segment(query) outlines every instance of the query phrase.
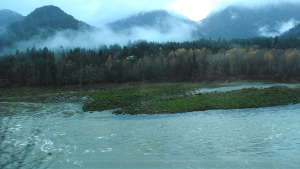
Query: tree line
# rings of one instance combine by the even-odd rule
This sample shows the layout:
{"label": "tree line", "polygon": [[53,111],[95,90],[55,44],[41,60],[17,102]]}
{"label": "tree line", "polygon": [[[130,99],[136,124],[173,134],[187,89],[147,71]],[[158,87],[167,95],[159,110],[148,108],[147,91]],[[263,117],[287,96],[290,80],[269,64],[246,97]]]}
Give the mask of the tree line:
{"label": "tree line", "polygon": [[300,40],[295,39],[259,38],[261,39],[237,40],[226,41],[222,40],[215,41],[209,40],[202,40],[193,42],[177,43],[162,43],[140,42],[133,43],[126,46],[113,45],[108,47],[104,46],[98,49],[84,49],[80,48],[72,49],[61,49],[53,51],[46,48],[42,49],[38,49],[32,48],[25,51],[16,51],[16,53],[6,56],[0,57],[0,87],[23,86],[50,86],[83,85],[101,83],[117,83],[143,81],[201,81],[224,80],[232,79],[237,80],[255,80],[296,81],[300,80]]}

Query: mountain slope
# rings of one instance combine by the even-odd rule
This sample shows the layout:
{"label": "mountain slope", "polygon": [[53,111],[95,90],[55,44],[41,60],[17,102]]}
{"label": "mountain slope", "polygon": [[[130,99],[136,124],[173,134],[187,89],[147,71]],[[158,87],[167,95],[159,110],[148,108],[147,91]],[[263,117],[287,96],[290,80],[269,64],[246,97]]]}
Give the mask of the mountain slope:
{"label": "mountain slope", "polygon": [[300,38],[300,24],[296,26],[281,36],[284,38]]}
{"label": "mountain slope", "polygon": [[216,39],[219,38],[224,38],[228,39],[235,38],[249,38],[263,36],[278,36],[282,34],[295,26],[300,20],[300,4],[291,4],[285,3],[274,5],[264,6],[257,8],[251,8],[236,6],[232,6],[227,8],[223,10],[212,14],[202,22],[200,30],[208,37]]}
{"label": "mountain slope", "polygon": [[5,27],[15,22],[21,21],[21,20],[25,17],[20,14],[10,10],[4,9],[6,10],[0,10],[0,27]]}
{"label": "mountain slope", "polygon": [[122,33],[129,34],[133,33],[138,29],[143,29],[148,31],[153,30],[157,31],[163,34],[167,34],[171,32],[175,29],[182,29],[184,33],[186,30],[190,30],[193,34],[199,37],[201,37],[201,35],[198,31],[198,24],[182,16],[176,15],[163,10],[154,10],[156,11],[145,12],[134,15],[127,18],[116,21],[109,24],[108,25],[109,28],[118,33]]}
{"label": "mountain slope", "polygon": [[162,10],[155,10],[157,11],[153,11],[141,13],[131,16],[127,18],[119,20],[115,22],[109,24],[109,27],[116,31],[122,31],[134,28],[134,27],[153,28],[161,30],[163,32],[167,31],[173,26],[171,22],[180,22],[184,24],[188,24],[195,25],[195,23],[187,19],[183,18],[181,18],[178,16],[173,15],[166,11]]}
{"label": "mountain slope", "polygon": [[18,22],[12,24],[7,27],[7,32],[6,30],[5,34],[1,37],[0,46],[6,45],[5,46],[11,45],[15,42],[19,41],[32,39],[34,37],[42,38],[46,38],[51,36],[60,31],[69,30],[76,30],[74,31],[88,30],[94,28],[83,22],[76,20],[73,16],[69,15],[59,8],[55,6],[44,6],[36,9],[22,20]]}

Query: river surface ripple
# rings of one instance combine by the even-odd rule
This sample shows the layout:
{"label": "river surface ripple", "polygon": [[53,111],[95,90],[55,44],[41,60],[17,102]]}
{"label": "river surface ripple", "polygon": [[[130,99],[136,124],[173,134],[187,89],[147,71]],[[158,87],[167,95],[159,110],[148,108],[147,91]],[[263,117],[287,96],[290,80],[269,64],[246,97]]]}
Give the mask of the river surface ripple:
{"label": "river surface ripple", "polygon": [[[216,110],[169,115],[157,115],[121,116],[113,115],[110,111],[89,113],[82,112],[82,105],[69,103],[49,104],[19,103],[0,103],[0,110],[17,114],[10,118],[9,127],[16,137],[20,138],[15,146],[22,146],[22,138],[27,138],[34,127],[41,132],[34,137],[37,145],[36,154],[51,152],[51,157],[44,163],[51,163],[50,169],[75,169],[79,168],[92,169],[167,169],[171,168],[178,169],[300,169],[300,104],[267,108],[235,110]],[[3,120],[8,120],[8,117],[2,117]]]}

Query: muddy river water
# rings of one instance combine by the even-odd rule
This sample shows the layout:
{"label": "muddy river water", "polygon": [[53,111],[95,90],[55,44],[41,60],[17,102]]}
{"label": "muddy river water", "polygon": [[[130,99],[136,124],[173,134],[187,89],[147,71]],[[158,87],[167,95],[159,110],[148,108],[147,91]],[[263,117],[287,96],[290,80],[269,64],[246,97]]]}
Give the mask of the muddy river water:
{"label": "muddy river water", "polygon": [[79,168],[90,169],[174,169],[284,169],[300,169],[300,105],[291,105],[268,108],[235,110],[216,110],[169,115],[157,115],[121,116],[113,115],[110,111],[89,113],[82,111],[82,105],[74,103],[53,103],[49,104],[23,103],[0,103],[0,111],[14,113],[12,117],[1,117],[12,133],[9,139],[17,146],[22,146],[27,138],[32,136],[32,131],[38,128],[39,132],[33,137],[36,145],[33,155],[50,154],[44,161],[42,165],[48,165],[50,169],[75,169]]}

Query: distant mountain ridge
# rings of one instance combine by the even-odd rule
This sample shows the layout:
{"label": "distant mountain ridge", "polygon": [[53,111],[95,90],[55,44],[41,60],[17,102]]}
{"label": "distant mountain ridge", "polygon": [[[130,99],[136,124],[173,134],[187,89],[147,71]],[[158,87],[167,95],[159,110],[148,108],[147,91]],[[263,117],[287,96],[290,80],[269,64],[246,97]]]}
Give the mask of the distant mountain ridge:
{"label": "distant mountain ridge", "polygon": [[190,20],[189,19],[179,15],[174,14],[164,10],[153,10],[155,11],[142,12],[132,16],[118,20],[114,22],[109,23],[108,26],[110,28],[114,31],[118,33],[125,33],[130,34],[133,29],[137,28],[141,28],[147,30],[156,30],[162,33],[166,34],[170,32],[175,28],[182,27],[183,29],[185,28],[189,28],[193,31],[194,37],[202,37],[201,33],[198,32],[198,23],[195,22]]}
{"label": "distant mountain ridge", "polygon": [[47,36],[54,33],[58,31],[69,29],[74,30],[87,29],[92,27],[83,22],[76,20],[73,16],[69,15],[59,8],[55,6],[43,6],[45,7],[38,8],[36,9],[21,21],[12,24],[12,25],[8,26],[9,31],[16,36],[16,38],[24,39],[25,40],[30,38],[33,36],[38,35]]}
{"label": "distant mountain ridge", "polygon": [[183,16],[164,10],[158,10],[142,12],[136,14],[110,23],[99,29],[81,21],[68,14],[58,7],[51,5],[38,8],[25,17],[13,11],[7,10],[0,10],[0,48],[4,46],[7,47],[12,46],[17,42],[27,41],[35,38],[43,40],[53,36],[60,32],[67,33],[67,38],[72,37],[73,33],[80,37],[85,36],[89,39],[98,38],[92,34],[80,34],[83,32],[97,32],[98,37],[106,36],[107,26],[110,30],[108,32],[109,37],[117,36],[117,40],[122,40],[128,38],[135,40],[152,40],[151,37],[155,37],[153,41],[163,39],[167,41],[189,41],[201,39],[241,39],[259,37],[279,36],[286,37],[296,37],[300,38],[300,14],[300,4],[283,3],[279,5],[272,5],[255,8],[236,6],[231,6],[217,12],[213,13],[199,23],[193,21]]}
{"label": "distant mountain ridge", "polygon": [[36,36],[40,38],[45,38],[49,37],[53,35],[57,32],[67,30],[75,30],[75,31],[92,29],[93,27],[87,24],[76,19],[72,16],[66,13],[58,7],[50,5],[51,6],[44,6],[36,9],[31,13],[25,17],[21,20],[13,23],[6,27],[6,32],[2,36],[0,40],[0,46],[7,46],[11,45],[16,42],[24,40],[28,40]]}
{"label": "distant mountain ridge", "polygon": [[129,16],[131,17],[121,19],[112,23],[108,24],[109,27],[116,31],[122,31],[134,28],[134,27],[153,28],[159,29],[160,31],[165,32],[172,28],[170,27],[173,26],[170,22],[178,22],[182,24],[188,24],[196,26],[197,24],[194,22],[185,18],[178,16],[176,16],[164,10],[153,10],[155,11],[143,12],[139,13],[135,15]]}
{"label": "distant mountain ridge", "polygon": [[16,12],[6,9],[2,10],[0,10],[0,27],[2,27],[2,28],[7,26],[15,22],[21,21],[21,20],[25,17],[20,14]]}
{"label": "distant mountain ridge", "polygon": [[254,8],[237,6],[231,6],[225,9],[210,15],[205,19],[202,22],[200,30],[207,38],[211,38],[215,39],[222,38],[228,39],[237,38],[249,38],[265,36],[279,36],[297,24],[300,20],[300,4],[281,3],[283,4],[272,5]]}

